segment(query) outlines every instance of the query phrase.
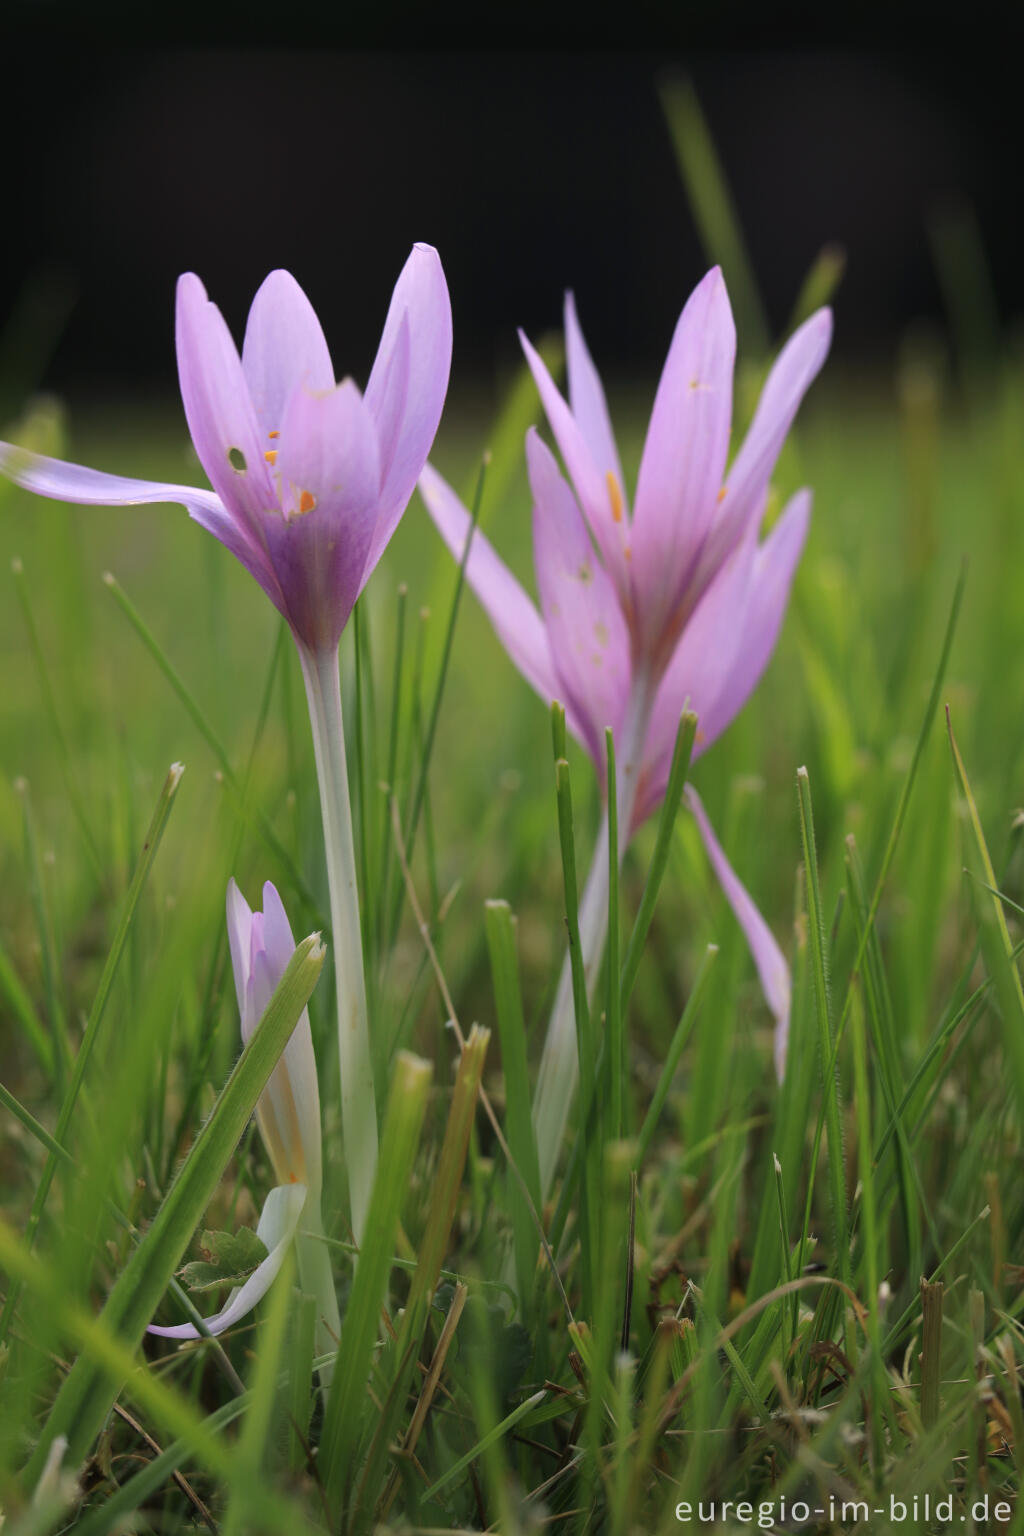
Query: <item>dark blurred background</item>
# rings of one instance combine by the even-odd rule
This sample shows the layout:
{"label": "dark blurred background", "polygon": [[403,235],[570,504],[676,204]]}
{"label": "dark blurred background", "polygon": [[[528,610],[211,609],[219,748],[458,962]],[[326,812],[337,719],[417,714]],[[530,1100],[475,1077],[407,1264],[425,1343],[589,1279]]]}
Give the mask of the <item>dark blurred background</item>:
{"label": "dark blurred background", "polygon": [[889,364],[908,324],[942,315],[946,297],[935,259],[934,228],[951,217],[990,271],[990,318],[1006,325],[1020,308],[1016,50],[994,47],[983,71],[952,53],[641,51],[416,51],[120,46],[111,35],[98,42],[80,22],[72,37],[56,14],[51,38],[42,6],[8,49],[0,107],[6,149],[1,301],[8,316],[0,382],[30,371],[76,404],[89,393],[173,392],[172,310],[174,277],[192,267],[240,334],[248,300],[267,269],[282,264],[299,276],[323,319],[338,369],[365,381],[392,285],[413,239],[429,240],[440,248],[454,301],[456,386],[501,370],[513,357],[517,324],[536,334],[559,323],[562,290],[574,286],[587,335],[602,367],[646,375],[660,361],[681,302],[706,265],[660,105],[658,83],[669,75],[691,80],[732,190],[773,331],[783,328],[804,276],[824,243],[839,242],[848,261],[838,300],[837,362]]}

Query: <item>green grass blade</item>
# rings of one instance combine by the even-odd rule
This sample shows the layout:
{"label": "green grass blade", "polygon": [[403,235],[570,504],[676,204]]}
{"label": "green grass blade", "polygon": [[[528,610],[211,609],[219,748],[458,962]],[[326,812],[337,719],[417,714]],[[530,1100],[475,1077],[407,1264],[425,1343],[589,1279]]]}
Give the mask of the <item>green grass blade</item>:
{"label": "green grass blade", "polygon": [[[300,942],[261,1020],[248,1041],[149,1229],[121,1272],[100,1315],[107,1333],[117,1336],[126,1350],[134,1351],[210,1201],[272,1071],[310,997],[322,967],[325,951],[315,934]],[[68,1436],[68,1458],[76,1464],[85,1456],[118,1390],[109,1375],[83,1356],[76,1362],[59,1393],[29,1467],[30,1482],[37,1478],[51,1444],[59,1434]]]}
{"label": "green grass blade", "polygon": [[840,1277],[845,1284],[850,1285],[848,1218],[844,1149],[837,1068],[833,1063],[833,1040],[828,955],[819,881],[809,780],[806,768],[800,768],[797,775],[797,783],[806,880],[810,948],[819,1039],[819,1056],[825,1105],[825,1120],[828,1136],[828,1161],[834,1256]]}
{"label": "green grass blade", "polygon": [[194,696],[140,613],[112,573],[107,572],[102,580],[176,695],[216,760],[226,786],[229,790],[243,819],[250,824],[268,850],[286,873],[290,883],[306,903],[319,929],[329,932],[329,927],[308,884],[291,855],[278,838],[262,810],[247,798],[244,787],[235,772],[226,750]]}
{"label": "green grass blade", "polygon": [[[507,902],[492,900],[485,904],[485,925],[490,957],[505,1086],[505,1126],[510,1152],[522,1177],[535,1210],[541,1209],[539,1162],[532,1119],[526,1036],[519,977],[515,921]],[[532,1214],[517,1180],[510,1176],[507,1187],[515,1236],[517,1288],[523,1306],[531,1294],[538,1250],[537,1238]]]}
{"label": "green grass blade", "polygon": [[430,1064],[402,1051],[396,1062],[364,1237],[343,1326],[335,1376],[323,1430],[320,1453],[321,1471],[328,1502],[336,1520],[340,1520],[357,1476],[356,1456],[368,1404],[367,1388],[373,1351],[377,1339],[380,1307],[386,1288],[401,1208],[418,1144],[431,1076]]}
{"label": "green grass blade", "polygon": [[[995,896],[977,902],[981,943],[987,966],[999,1003],[1008,1057],[1013,1073],[1020,1111],[1024,1113],[1024,993],[1002,901]],[[974,843],[974,859],[979,876],[991,890],[997,886],[997,878],[990,857],[977,806],[953,730],[948,705],[946,711],[947,728],[959,792],[967,806]]]}
{"label": "green grass blade", "polygon": [[[114,939],[108,954],[57,1121],[54,1140],[62,1146],[66,1144],[69,1128],[89,1060],[93,1050],[138,905],[164,831],[184,769],[181,764],[174,764],[169,771],[161,791],[121,913]],[[26,1237],[31,1247],[59,1163],[52,1151],[44,1167],[33,1201],[26,1230]],[[18,1298],[18,1286],[13,1286],[9,1291],[0,1325],[0,1339],[6,1338]]]}
{"label": "green grass blade", "polygon": [[669,1050],[665,1058],[649,1108],[637,1140],[637,1167],[643,1166],[684,1049],[697,1018],[713,963],[719,952],[717,945],[709,944],[706,949],[681,1016],[675,1030]]}
{"label": "green grass blade", "polygon": [[546,1388],[536,1392],[522,1402],[502,1420],[485,1434],[476,1444],[425,1491],[422,1501],[427,1502],[435,1497],[474,1462],[507,1435],[547,1397]]}
{"label": "green grass blade", "polygon": [[621,1009],[625,1015],[639,968],[642,952],[653,917],[662,880],[667,866],[677,814],[688,774],[697,728],[697,715],[688,710],[682,714],[677,732],[668,784],[660,814],[654,850],[640,905],[623,962],[621,984]]}
{"label": "green grass blade", "polygon": [[729,186],[715,148],[711,133],[691,81],[671,76],[661,83],[660,95],[683,181],[707,258],[722,265],[740,333],[754,354],[765,357],[769,350],[769,332],[750,259]]}

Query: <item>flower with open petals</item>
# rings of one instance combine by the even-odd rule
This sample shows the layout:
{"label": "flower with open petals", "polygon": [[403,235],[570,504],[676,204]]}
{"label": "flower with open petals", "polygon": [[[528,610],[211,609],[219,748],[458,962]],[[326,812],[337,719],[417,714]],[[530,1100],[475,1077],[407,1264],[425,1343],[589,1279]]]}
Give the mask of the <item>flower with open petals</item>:
{"label": "flower with open petals", "polygon": [[213,490],[136,480],[75,466],[0,443],[0,470],[33,492],[67,502],[108,505],[177,501],[240,560],[289,623],[299,644],[314,653],[335,647],[353,606],[399,522],[434,439],[447,389],[452,347],[451,306],[438,254],[428,245],[415,245],[396,285],[375,362],[364,395],[349,378],[338,384],[317,315],[293,276],[276,270],[265,279],[251,306],[241,356],[221,315],[195,274],[183,274],[177,287],[176,342],[180,388],[192,441]]}
{"label": "flower with open petals", "polygon": [[[305,1212],[306,1226],[319,1233],[322,1172],[320,1101],[308,1012],[305,1008],[257,1104],[256,1120],[277,1181],[267,1196],[256,1231],[268,1254],[243,1284],[232,1290],[222,1310],[204,1321],[208,1332],[215,1336],[232,1326],[252,1310],[273,1284]],[[266,1010],[296,948],[288,920],[276,888],[268,881],[263,888],[264,911],[252,911],[232,878],[227,893],[227,925],[241,1025],[241,1038],[244,1046]],[[168,1338],[193,1339],[200,1336],[192,1323],[171,1326],[151,1325],[147,1331]],[[332,1321],[336,1337],[336,1306]]]}
{"label": "flower with open petals", "polygon": [[[759,539],[774,465],[803,395],[825,360],[831,337],[831,313],[821,309],[795,332],[771,369],[747,436],[731,464],[727,466],[736,335],[724,282],[716,267],[697,285],[678,321],[652,411],[631,509],[602,386],[581,332],[571,294],[565,304],[569,400],[565,400],[525,335],[521,340],[568,478],[534,428],[527,435],[526,454],[533,504],[533,539],[539,610],[478,530],[472,537],[465,573],[514,663],[543,699],[564,701],[568,725],[605,777],[604,730],[612,727],[616,744],[621,845],[664,798],[680,714],[688,706],[699,718],[695,756],[707,750],[746,702],[773,652],[808,526],[811,494],[795,494],[765,539]],[[694,790],[687,791],[712,864],[748,938],[777,1027],[776,1061],[784,1059],[790,996],[788,969],[770,930],[725,859]],[[565,1008],[556,1003],[538,1087],[539,1100],[552,1087],[563,1123],[576,1074],[570,988],[563,976]],[[470,531],[470,514],[429,464],[420,478],[421,495],[453,555],[461,560]],[[607,908],[599,865],[608,863],[606,841],[580,905],[585,960],[593,977],[603,944]],[[565,1067],[554,1079],[546,1069],[554,1049]],[[541,1149],[542,1164],[554,1155],[554,1143]]]}

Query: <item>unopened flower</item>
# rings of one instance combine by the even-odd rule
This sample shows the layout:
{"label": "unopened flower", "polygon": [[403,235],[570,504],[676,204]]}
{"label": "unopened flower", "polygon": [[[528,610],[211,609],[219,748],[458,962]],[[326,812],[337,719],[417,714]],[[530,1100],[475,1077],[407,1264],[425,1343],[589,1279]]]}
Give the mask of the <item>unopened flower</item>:
{"label": "unopened flower", "polygon": [[[231,1291],[223,1308],[204,1323],[213,1336],[232,1326],[252,1310],[273,1284],[303,1218],[305,1229],[320,1233],[322,1172],[320,1100],[308,1013],[305,1008],[261,1096],[255,1111],[258,1127],[277,1181],[267,1196],[256,1231],[268,1253],[244,1283]],[[288,919],[275,887],[269,881],[263,886],[263,911],[252,912],[232,878],[227,892],[227,923],[243,1046],[261,1019],[294,953],[295,945]],[[149,1332],[170,1338],[192,1339],[200,1336],[192,1323],[170,1326],[150,1325]],[[326,1304],[336,1339],[337,1314],[332,1292]]]}
{"label": "unopened flower", "polygon": [[[565,307],[569,402],[562,398],[537,352],[521,337],[568,479],[534,428],[527,435],[526,452],[533,503],[533,539],[539,610],[479,531],[472,538],[465,573],[514,663],[543,698],[565,703],[567,724],[605,778],[604,728],[614,731],[618,772],[620,854],[634,831],[664,798],[680,714],[688,706],[699,718],[695,757],[708,749],[748,700],[774,649],[809,522],[810,492],[794,495],[764,541],[759,538],[773,469],[801,399],[826,358],[831,336],[830,312],[817,312],[790,339],[770,372],[748,434],[730,466],[727,459],[731,424],[735,331],[722,273],[715,268],[698,285],[679,318],[652,412],[631,509],[602,386],[580,330],[571,295]],[[783,1062],[790,1001],[788,968],[767,925],[724,857],[694,789],[687,793],[713,866],[747,936],[777,1027],[776,1062]],[[576,1073],[570,985],[565,973],[549,1031],[535,1105],[535,1120],[559,1122],[558,1138],[539,1137],[547,1184]],[[580,907],[584,959],[593,978],[603,945],[607,911],[607,822]],[[452,553],[461,561],[470,529],[470,514],[429,464],[420,478],[421,495]]]}

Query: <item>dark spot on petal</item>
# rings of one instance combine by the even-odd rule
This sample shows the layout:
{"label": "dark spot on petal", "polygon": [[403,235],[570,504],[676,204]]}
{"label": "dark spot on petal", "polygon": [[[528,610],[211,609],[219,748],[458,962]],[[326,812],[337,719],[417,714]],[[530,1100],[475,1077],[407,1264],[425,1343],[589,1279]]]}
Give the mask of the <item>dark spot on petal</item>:
{"label": "dark spot on petal", "polygon": [[232,469],[236,472],[242,474],[246,472],[247,466],[245,456],[239,448],[235,447],[230,447],[227,456]]}

